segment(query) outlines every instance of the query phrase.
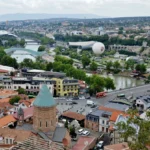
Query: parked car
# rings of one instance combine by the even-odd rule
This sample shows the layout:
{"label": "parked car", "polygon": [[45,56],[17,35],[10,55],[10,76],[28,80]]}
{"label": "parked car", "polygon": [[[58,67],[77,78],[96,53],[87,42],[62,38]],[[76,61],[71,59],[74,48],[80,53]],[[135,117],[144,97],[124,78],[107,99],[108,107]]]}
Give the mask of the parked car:
{"label": "parked car", "polygon": [[78,104],[78,103],[73,101],[72,104]]}
{"label": "parked car", "polygon": [[84,100],[86,98],[84,96],[80,96],[79,98],[80,100]]}
{"label": "parked car", "polygon": [[65,101],[72,102],[72,99],[68,99]]}
{"label": "parked car", "polygon": [[73,97],[72,100],[79,100],[79,97]]}
{"label": "parked car", "polygon": [[82,134],[83,136],[87,136],[91,133],[88,131],[83,131]]}
{"label": "parked car", "polygon": [[84,133],[84,129],[79,129],[78,132],[80,134],[82,134],[83,131]]}
{"label": "parked car", "polygon": [[103,148],[104,144],[104,141],[99,141],[97,144],[98,149],[99,148]]}
{"label": "parked car", "polygon": [[76,137],[71,139],[73,140],[71,141],[77,141],[79,139]]}

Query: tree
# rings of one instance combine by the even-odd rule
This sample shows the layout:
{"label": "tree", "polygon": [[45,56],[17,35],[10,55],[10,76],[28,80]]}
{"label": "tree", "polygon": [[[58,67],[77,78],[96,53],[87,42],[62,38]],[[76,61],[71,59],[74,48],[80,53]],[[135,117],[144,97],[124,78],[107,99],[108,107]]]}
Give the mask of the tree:
{"label": "tree", "polygon": [[96,71],[98,66],[97,63],[96,64],[93,60],[92,63],[90,65],[90,70],[92,71]]}
{"label": "tree", "polygon": [[17,90],[19,94],[26,94],[26,92],[24,88],[20,88]]}
{"label": "tree", "polygon": [[[138,110],[131,110],[131,109],[128,111],[129,117],[126,123],[122,122],[118,123],[117,126],[117,130],[119,131],[120,133],[122,138],[125,140],[123,141],[127,141],[131,150],[148,150],[147,146],[149,145],[150,141],[150,137],[149,133],[150,129],[150,111],[147,111],[146,114],[147,119],[140,119],[137,115]],[[137,133],[136,131],[131,124],[135,124],[133,125],[139,127],[139,131]],[[121,133],[120,131],[124,131],[122,132]]]}
{"label": "tree", "polygon": [[147,70],[145,65],[143,64],[137,64],[136,67],[136,71],[138,71],[142,73],[142,74],[146,72],[146,70]]}
{"label": "tree", "polygon": [[119,62],[117,61],[115,61],[113,65],[114,68],[118,70],[121,66]]}
{"label": "tree", "polygon": [[66,120],[65,124],[65,128],[69,129],[68,128],[68,121]]}
{"label": "tree", "polygon": [[19,42],[21,47],[24,47],[25,45],[25,39],[21,39],[20,42]]}
{"label": "tree", "polygon": [[115,88],[114,82],[111,78],[107,77],[106,79],[105,77],[105,87],[108,91],[110,89],[114,90]]}
{"label": "tree", "polygon": [[89,57],[88,57],[85,55],[83,55],[81,59],[83,67],[84,68],[90,64],[90,60]]}
{"label": "tree", "polygon": [[49,71],[53,69],[53,64],[54,63],[50,62],[46,65],[46,70]]}
{"label": "tree", "polygon": [[15,58],[11,58],[10,56],[6,55],[1,59],[1,64],[4,65],[16,68],[17,69],[18,68],[18,64]]}
{"label": "tree", "polygon": [[45,49],[45,46],[41,45],[43,46],[39,46],[38,51],[40,52],[45,51],[46,47]]}
{"label": "tree", "polygon": [[77,134],[76,135],[75,128],[76,127],[72,126],[70,128],[70,134],[72,138],[75,138]]}
{"label": "tree", "polygon": [[125,64],[125,68],[127,69],[131,68],[131,70],[134,70],[135,61],[132,59],[130,59],[126,61]]}
{"label": "tree", "polygon": [[0,47],[0,61],[6,54],[3,47]]}
{"label": "tree", "polygon": [[14,103],[18,103],[20,99],[20,97],[19,96],[16,96],[12,97],[9,101],[9,102],[12,106]]}
{"label": "tree", "polygon": [[113,65],[112,61],[110,61],[106,63],[106,68],[109,72],[111,69],[111,68]]}

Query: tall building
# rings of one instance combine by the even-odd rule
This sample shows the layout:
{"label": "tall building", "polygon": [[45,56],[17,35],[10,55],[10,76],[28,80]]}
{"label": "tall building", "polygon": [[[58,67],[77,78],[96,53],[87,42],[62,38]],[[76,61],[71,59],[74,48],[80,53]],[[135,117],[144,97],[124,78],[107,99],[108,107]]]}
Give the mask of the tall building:
{"label": "tall building", "polygon": [[44,84],[41,89],[33,104],[34,108],[33,117],[33,128],[38,131],[39,130],[44,131],[42,132],[54,131],[56,127],[57,118],[56,115],[56,103],[54,99],[47,86]]}
{"label": "tall building", "polygon": [[52,78],[52,80],[56,81],[56,85],[54,85],[54,96],[77,96],[78,94],[79,87],[79,83],[77,79],[67,79],[69,78],[62,79],[56,78]]}

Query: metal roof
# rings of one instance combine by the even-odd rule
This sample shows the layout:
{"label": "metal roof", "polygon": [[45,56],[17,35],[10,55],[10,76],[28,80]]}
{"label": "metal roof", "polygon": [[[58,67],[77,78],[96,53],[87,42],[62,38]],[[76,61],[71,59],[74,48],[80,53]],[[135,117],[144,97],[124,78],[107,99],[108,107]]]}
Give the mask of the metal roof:
{"label": "metal roof", "polygon": [[33,56],[36,57],[41,56],[47,52],[37,52],[33,50],[29,49],[21,48],[8,48],[10,49],[5,49],[5,51],[8,55],[8,53],[12,53],[16,51],[23,51],[27,52]]}
{"label": "metal roof", "polygon": [[56,127],[55,131],[53,135],[52,141],[57,142],[62,142],[64,137],[65,137],[67,129],[63,127]]}
{"label": "metal roof", "polygon": [[42,85],[42,86],[39,93],[36,98],[33,104],[34,106],[41,107],[51,107],[56,105],[56,103],[54,99],[47,86],[48,85],[43,84],[45,85]]}

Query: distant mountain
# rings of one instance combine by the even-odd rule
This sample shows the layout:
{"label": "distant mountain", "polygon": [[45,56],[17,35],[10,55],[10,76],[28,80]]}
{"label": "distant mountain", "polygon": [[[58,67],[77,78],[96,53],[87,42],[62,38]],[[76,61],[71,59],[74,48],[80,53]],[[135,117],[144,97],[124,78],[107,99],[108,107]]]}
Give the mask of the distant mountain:
{"label": "distant mountain", "polygon": [[87,19],[104,18],[108,18],[106,17],[102,17],[97,15],[91,14],[27,14],[19,13],[21,14],[17,13],[19,14],[8,14],[0,15],[0,21],[4,21],[9,20],[7,21],[16,20],[24,20],[39,19],[44,19],[59,18],[71,18],[76,19],[74,18],[82,19],[86,18]]}

